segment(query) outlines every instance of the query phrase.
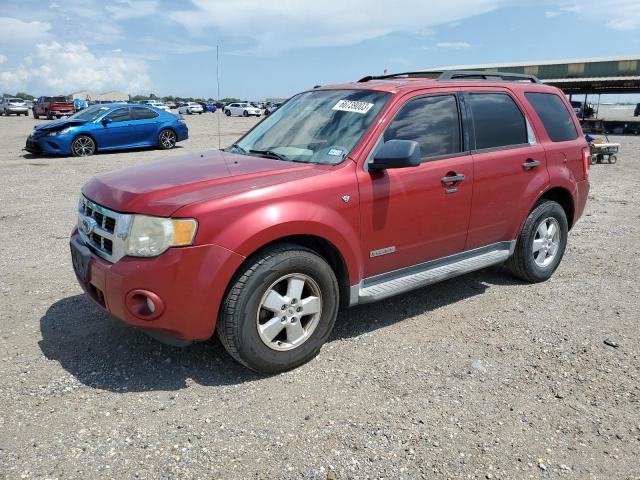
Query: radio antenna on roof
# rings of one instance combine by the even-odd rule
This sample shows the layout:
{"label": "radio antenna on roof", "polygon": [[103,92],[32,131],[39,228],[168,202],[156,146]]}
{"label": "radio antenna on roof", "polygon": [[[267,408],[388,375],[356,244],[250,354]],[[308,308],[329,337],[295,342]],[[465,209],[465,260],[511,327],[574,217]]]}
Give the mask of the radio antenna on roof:
{"label": "radio antenna on roof", "polygon": [[[220,103],[220,87],[219,64],[219,47],[217,44],[216,49],[216,64],[217,86],[217,102]],[[218,135],[218,146],[221,150],[221,139],[220,116],[220,112],[216,110],[217,119]]]}

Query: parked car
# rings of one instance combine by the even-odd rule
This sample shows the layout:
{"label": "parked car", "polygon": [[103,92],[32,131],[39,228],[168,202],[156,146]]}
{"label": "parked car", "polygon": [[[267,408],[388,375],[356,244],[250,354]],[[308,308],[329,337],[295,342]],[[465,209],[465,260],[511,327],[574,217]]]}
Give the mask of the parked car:
{"label": "parked car", "polygon": [[[135,326],[164,341],[182,345],[217,334],[232,357],[253,370],[270,374],[291,369],[313,358],[330,335],[339,308],[377,301],[464,273],[502,263],[512,274],[526,282],[542,282],[551,277],[564,255],[569,232],[584,211],[589,189],[589,149],[573,110],[561,91],[529,77],[493,73],[489,80],[477,81],[477,73],[447,72],[438,79],[367,77],[358,82],[322,87],[296,95],[229,148],[171,158],[97,176],[82,188],[78,210],[78,224],[71,236],[72,263],[80,285],[95,303],[130,325]],[[548,308],[541,298],[539,309]]]}
{"label": "parked car", "polygon": [[212,113],[216,112],[217,108],[215,102],[200,102],[200,104],[203,108],[203,111],[206,112],[212,112]]}
{"label": "parked car", "polygon": [[50,97],[46,96],[41,96],[35,101],[33,108],[33,115],[35,119],[39,119],[40,116],[44,116],[48,119],[52,119],[53,117],[60,118],[63,116],[72,115],[74,112],[74,102],[63,96]]}
{"label": "parked car", "polygon": [[259,109],[252,106],[248,103],[232,103],[224,107],[224,112],[227,116],[236,115],[247,117],[250,116],[255,116],[260,117],[263,112]]}
{"label": "parked car", "polygon": [[589,104],[585,104],[580,101],[570,101],[576,115],[580,118],[584,117],[585,118],[591,118],[594,114],[594,110],[593,105]]}
{"label": "parked car", "polygon": [[280,107],[282,105],[279,103],[273,103],[266,106],[264,111],[264,115],[268,115],[272,113]]}
{"label": "parked car", "polygon": [[148,100],[143,103],[143,104],[151,106],[157,109],[163,110],[168,112],[170,110],[168,106],[166,106],[163,102],[156,100]]}
{"label": "parked car", "polygon": [[23,115],[28,116],[28,105],[23,99],[17,98],[4,97],[0,103],[0,113],[6,116],[13,114],[18,116]]}
{"label": "parked car", "polygon": [[168,101],[170,102],[165,102],[165,105],[170,109],[176,109],[177,107],[176,103],[174,102]]}
{"label": "parked car", "polygon": [[121,104],[105,104],[92,106],[73,115],[69,118],[35,126],[26,143],[26,150],[32,153],[40,153],[60,155],[86,156],[92,155],[98,151],[105,151],[155,146],[161,149],[172,149],[177,142],[188,139],[188,129],[182,118],[149,106]]}
{"label": "parked car", "polygon": [[76,112],[84,109],[88,107],[89,105],[87,100],[78,99],[74,99],[73,101],[74,105],[74,111]]}
{"label": "parked car", "polygon": [[638,103],[635,108],[634,111],[634,117],[640,116],[640,103]]}
{"label": "parked car", "polygon": [[203,112],[203,107],[199,103],[193,102],[188,102],[188,103],[180,107],[178,111],[181,114],[189,114],[189,115],[197,113],[198,114],[202,114]]}

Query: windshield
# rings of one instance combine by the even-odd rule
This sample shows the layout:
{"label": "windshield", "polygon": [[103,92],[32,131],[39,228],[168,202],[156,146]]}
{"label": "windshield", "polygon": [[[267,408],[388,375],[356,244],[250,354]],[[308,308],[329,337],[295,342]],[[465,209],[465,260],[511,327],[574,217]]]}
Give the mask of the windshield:
{"label": "windshield", "polygon": [[71,119],[77,119],[81,120],[92,121],[96,119],[108,111],[111,107],[95,105],[80,111],[76,113],[69,117]]}
{"label": "windshield", "polygon": [[389,98],[389,93],[366,90],[319,90],[298,94],[267,117],[236,144],[226,150],[236,153],[252,154],[292,161],[335,165],[343,161],[360,140]]}
{"label": "windshield", "polygon": [[23,99],[17,98],[10,98],[8,101],[11,103],[23,103],[24,101]]}

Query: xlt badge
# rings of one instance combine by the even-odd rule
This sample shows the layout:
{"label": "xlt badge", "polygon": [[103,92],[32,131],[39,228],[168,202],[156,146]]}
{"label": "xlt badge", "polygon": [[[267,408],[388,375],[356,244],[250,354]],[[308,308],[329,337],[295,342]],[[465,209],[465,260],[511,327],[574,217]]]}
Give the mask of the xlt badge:
{"label": "xlt badge", "polygon": [[393,253],[395,252],[396,248],[395,246],[391,246],[380,249],[371,251],[370,254],[370,258],[376,257],[388,254]]}

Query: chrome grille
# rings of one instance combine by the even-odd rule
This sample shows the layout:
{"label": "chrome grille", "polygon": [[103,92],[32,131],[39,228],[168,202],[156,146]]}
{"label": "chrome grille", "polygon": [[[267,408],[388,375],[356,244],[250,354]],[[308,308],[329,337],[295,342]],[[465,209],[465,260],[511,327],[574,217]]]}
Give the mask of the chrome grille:
{"label": "chrome grille", "polygon": [[116,262],[124,256],[125,242],[129,229],[131,215],[123,214],[108,209],[90,200],[84,196],[81,196],[78,207],[78,230],[81,237],[86,244],[91,247],[97,255],[111,262]]}

